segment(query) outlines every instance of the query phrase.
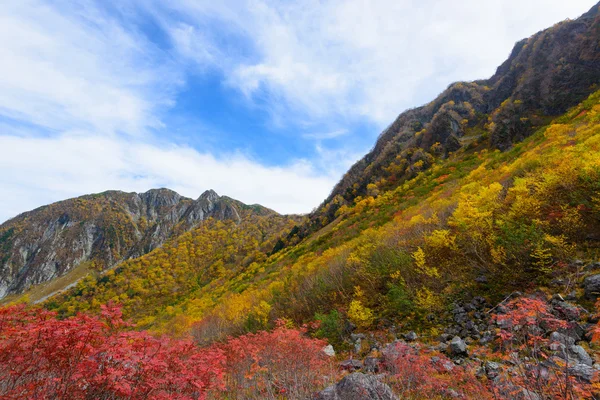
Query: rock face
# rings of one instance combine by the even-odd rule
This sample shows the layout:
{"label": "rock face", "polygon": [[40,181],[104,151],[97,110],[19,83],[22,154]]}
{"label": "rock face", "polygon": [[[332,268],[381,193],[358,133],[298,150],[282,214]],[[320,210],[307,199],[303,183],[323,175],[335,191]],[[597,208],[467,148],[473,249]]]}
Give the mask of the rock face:
{"label": "rock face", "polygon": [[315,400],[400,400],[393,393],[389,386],[379,381],[377,377],[373,375],[368,375],[356,372],[344,377],[340,382],[325,389],[314,397]]}
{"label": "rock face", "polygon": [[62,201],[24,213],[0,225],[0,299],[9,294],[21,293],[34,285],[46,282],[63,275],[84,262],[94,263],[96,268],[105,269],[113,266],[125,259],[143,255],[162,245],[171,236],[185,232],[208,218],[239,221],[242,212],[253,212],[266,214],[275,212],[259,206],[250,206],[208,190],[196,200],[189,199],[167,189],[154,189],[144,193],[130,193],[111,191]]}

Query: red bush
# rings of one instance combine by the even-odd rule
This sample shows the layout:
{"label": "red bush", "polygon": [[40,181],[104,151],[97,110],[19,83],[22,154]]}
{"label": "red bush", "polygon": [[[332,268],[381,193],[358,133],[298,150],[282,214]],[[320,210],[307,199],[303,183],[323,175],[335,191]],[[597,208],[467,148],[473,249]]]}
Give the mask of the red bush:
{"label": "red bush", "polygon": [[385,368],[390,372],[388,383],[401,398],[439,398],[488,399],[494,398],[493,393],[477,379],[472,372],[463,367],[457,366],[450,360],[442,355],[434,355],[402,342],[396,342],[392,347],[388,347],[384,353]]}
{"label": "red bush", "polygon": [[507,304],[508,311],[504,314],[494,316],[502,328],[498,334],[502,352],[497,355],[508,361],[513,367],[504,373],[502,377],[494,385],[497,391],[511,397],[515,391],[520,391],[524,388],[540,398],[580,399],[587,398],[592,398],[591,385],[581,381],[569,373],[569,361],[554,356],[550,348],[550,341],[546,334],[551,331],[568,328],[570,323],[554,316],[547,302],[538,298],[527,298],[523,297],[512,301]]}
{"label": "red bush", "polygon": [[294,329],[289,329],[281,326],[270,332],[260,332],[230,339],[224,344],[217,347],[226,355],[228,398],[235,398],[246,399],[255,398],[259,399],[284,397],[292,399],[309,398],[311,394],[320,389],[326,384],[327,376],[331,376],[333,369],[332,364],[322,350],[327,342],[306,337],[302,331]]}
{"label": "red bush", "polygon": [[125,326],[119,308],[104,306],[100,317],[81,315],[63,320],[56,319],[55,313],[37,309],[27,309],[22,306],[0,308],[0,397],[4,399],[22,399],[26,398],[45,399],[148,399],[204,399],[209,389],[223,387],[224,357],[218,349],[202,350],[189,341],[179,341],[153,337],[144,332],[122,331]]}

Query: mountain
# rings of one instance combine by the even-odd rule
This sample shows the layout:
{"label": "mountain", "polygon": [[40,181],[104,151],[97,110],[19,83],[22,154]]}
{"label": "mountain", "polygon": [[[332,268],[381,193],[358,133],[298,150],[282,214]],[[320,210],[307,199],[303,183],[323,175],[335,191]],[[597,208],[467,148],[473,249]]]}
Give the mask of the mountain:
{"label": "mountain", "polygon": [[118,191],[109,191],[98,194],[84,196],[59,202],[24,213],[0,225],[0,298],[10,294],[18,294],[32,287],[60,277],[78,268],[103,270],[111,268],[126,259],[138,257],[160,246],[169,238],[187,231],[208,219],[239,223],[248,213],[260,216],[275,215],[275,211],[259,206],[250,206],[208,190],[195,200],[184,197],[169,189],[155,189],[142,193],[126,193]]}
{"label": "mountain", "polygon": [[[430,167],[435,157],[445,157],[461,148],[483,146],[506,150],[530,135],[553,118],[562,114],[599,88],[600,80],[600,6],[596,5],[576,20],[566,20],[517,43],[508,58],[490,79],[452,84],[432,102],[401,114],[380,135],[373,149],[353,166],[334,188],[329,196],[310,217],[309,222],[293,233],[303,238],[334,219],[336,211],[345,204],[351,204],[359,196],[363,197],[392,188]],[[298,241],[288,237],[289,243]]]}

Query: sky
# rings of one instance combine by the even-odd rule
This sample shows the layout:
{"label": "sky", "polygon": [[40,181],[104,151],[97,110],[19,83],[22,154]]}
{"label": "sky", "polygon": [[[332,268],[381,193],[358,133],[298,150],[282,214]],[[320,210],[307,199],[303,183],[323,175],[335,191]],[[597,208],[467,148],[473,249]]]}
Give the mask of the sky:
{"label": "sky", "polygon": [[259,203],[282,213],[307,213],[325,198],[345,171],[372,148],[379,133],[402,111],[428,102],[452,82],[488,78],[507,57],[515,42],[567,18],[576,18],[593,6],[596,0],[464,0],[456,3],[440,0],[220,0],[119,0],[3,0],[0,15],[0,222],[44,204],[80,195],[108,190],[141,191],[165,186],[193,199],[209,188],[249,204]]}

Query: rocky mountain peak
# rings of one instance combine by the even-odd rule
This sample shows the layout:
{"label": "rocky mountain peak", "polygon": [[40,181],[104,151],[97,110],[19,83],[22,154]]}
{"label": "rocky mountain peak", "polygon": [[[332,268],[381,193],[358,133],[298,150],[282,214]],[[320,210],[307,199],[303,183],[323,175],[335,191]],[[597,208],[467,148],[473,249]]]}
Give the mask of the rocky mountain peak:
{"label": "rocky mountain peak", "polygon": [[198,201],[203,200],[207,200],[213,202],[217,201],[220,197],[213,189],[209,189],[202,193],[198,199]]}

